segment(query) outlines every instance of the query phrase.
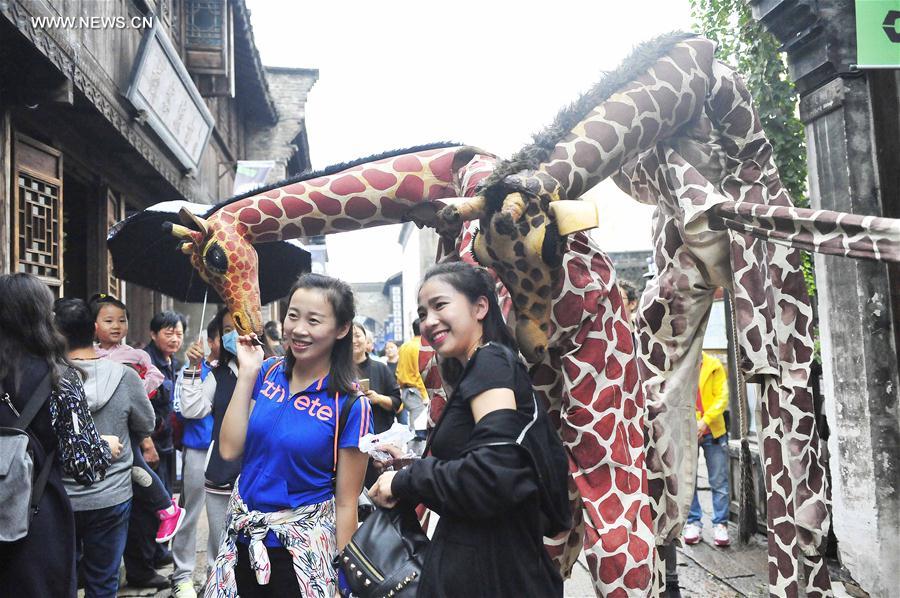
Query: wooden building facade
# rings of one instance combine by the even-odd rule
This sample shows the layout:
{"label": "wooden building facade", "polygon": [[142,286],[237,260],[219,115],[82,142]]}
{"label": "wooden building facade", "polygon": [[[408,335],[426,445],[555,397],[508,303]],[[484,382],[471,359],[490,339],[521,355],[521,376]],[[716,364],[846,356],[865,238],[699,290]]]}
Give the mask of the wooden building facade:
{"label": "wooden building facade", "polygon": [[[230,196],[238,160],[276,160],[275,176],[287,176],[309,167],[303,110],[296,97],[278,107],[257,50],[244,0],[112,0],[101,2],[74,0],[10,0],[0,3],[0,201],[0,272],[31,272],[46,282],[58,296],[83,297],[102,291],[124,297],[132,313],[131,341],[142,342],[151,314],[177,301],[114,278],[105,242],[109,226],[129,214],[159,202],[176,199],[212,204]],[[280,86],[289,82],[308,91],[319,74],[314,70],[299,69],[278,74]]]}

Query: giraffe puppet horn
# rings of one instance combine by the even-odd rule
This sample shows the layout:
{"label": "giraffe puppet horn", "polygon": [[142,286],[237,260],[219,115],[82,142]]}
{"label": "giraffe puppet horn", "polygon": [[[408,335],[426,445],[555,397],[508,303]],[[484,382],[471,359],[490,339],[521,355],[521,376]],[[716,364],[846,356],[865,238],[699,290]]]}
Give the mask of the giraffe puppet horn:
{"label": "giraffe puppet horn", "polygon": [[205,238],[208,234],[208,228],[205,220],[201,218],[183,206],[179,211],[179,217],[184,224],[189,226],[193,224],[201,233]]}
{"label": "giraffe puppet horn", "polygon": [[559,234],[566,235],[594,228],[599,225],[599,207],[595,202],[588,200],[560,200],[551,202],[548,207],[556,222]]}
{"label": "giraffe puppet horn", "polygon": [[169,222],[163,222],[163,230],[177,238],[187,241],[193,241],[192,231],[184,226]]}

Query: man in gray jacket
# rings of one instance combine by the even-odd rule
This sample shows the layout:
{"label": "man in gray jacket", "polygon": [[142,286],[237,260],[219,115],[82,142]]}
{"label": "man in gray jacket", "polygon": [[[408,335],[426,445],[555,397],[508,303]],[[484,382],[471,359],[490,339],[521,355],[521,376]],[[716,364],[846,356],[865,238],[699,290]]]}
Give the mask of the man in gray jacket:
{"label": "man in gray jacket", "polygon": [[132,465],[131,432],[145,438],[153,431],[155,420],[153,409],[137,373],[129,367],[98,356],[93,345],[94,319],[86,303],[79,299],[60,299],[55,304],[56,324],[67,340],[69,358],[86,376],[84,387],[88,403],[98,431],[110,443],[114,458],[104,479],[85,487],[70,479],[64,479],[65,488],[70,498],[75,517],[77,554],[84,581],[86,598],[115,597],[118,590],[118,571],[125,545],[132,499],[131,469]]}

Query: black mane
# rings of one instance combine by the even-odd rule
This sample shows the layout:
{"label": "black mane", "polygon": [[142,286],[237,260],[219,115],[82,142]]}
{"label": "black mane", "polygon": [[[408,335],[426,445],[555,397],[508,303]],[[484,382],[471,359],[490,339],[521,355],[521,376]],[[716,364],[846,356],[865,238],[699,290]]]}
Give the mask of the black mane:
{"label": "black mane", "polygon": [[298,175],[249,191],[222,201],[214,205],[202,217],[207,218],[217,211],[234,202],[294,183],[305,181],[324,176],[328,176],[359,165],[387,158],[414,152],[460,146],[465,145],[454,142],[437,142],[435,143],[427,144],[389,151],[361,158],[347,162],[335,164],[320,170],[303,172]]}
{"label": "black mane", "polygon": [[502,182],[508,176],[524,170],[536,170],[550,155],[558,143],[599,104],[606,100],[615,92],[647,70],[658,60],[670,52],[673,46],[680,42],[697,36],[697,34],[677,31],[661,35],[637,45],[616,69],[604,73],[603,77],[589,90],[567,106],[560,110],[553,122],[542,131],[532,136],[534,141],[520,150],[509,159],[498,164],[491,174],[483,183],[484,192],[487,198],[490,212],[496,211],[506,194]]}

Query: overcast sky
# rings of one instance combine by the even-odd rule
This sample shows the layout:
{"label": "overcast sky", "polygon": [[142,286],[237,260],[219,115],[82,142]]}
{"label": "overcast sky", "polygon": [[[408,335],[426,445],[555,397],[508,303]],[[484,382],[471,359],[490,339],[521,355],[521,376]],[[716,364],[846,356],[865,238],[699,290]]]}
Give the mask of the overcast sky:
{"label": "overcast sky", "polygon": [[[472,144],[505,158],[530,141],[530,136],[551,122],[557,111],[598,80],[603,70],[613,69],[635,44],[666,31],[691,28],[688,0],[555,0],[507,2],[457,0],[441,3],[430,0],[389,0],[383,2],[248,0],[257,45],[264,65],[317,68],[320,76],[310,94],[305,112],[313,168],[404,147],[446,140]],[[351,282],[382,281],[397,271],[399,261],[398,226],[328,236],[329,268]],[[594,236],[606,251],[649,249],[649,208],[639,205],[607,180],[585,196],[602,203],[603,224]],[[377,259],[370,257],[378,247]]]}

